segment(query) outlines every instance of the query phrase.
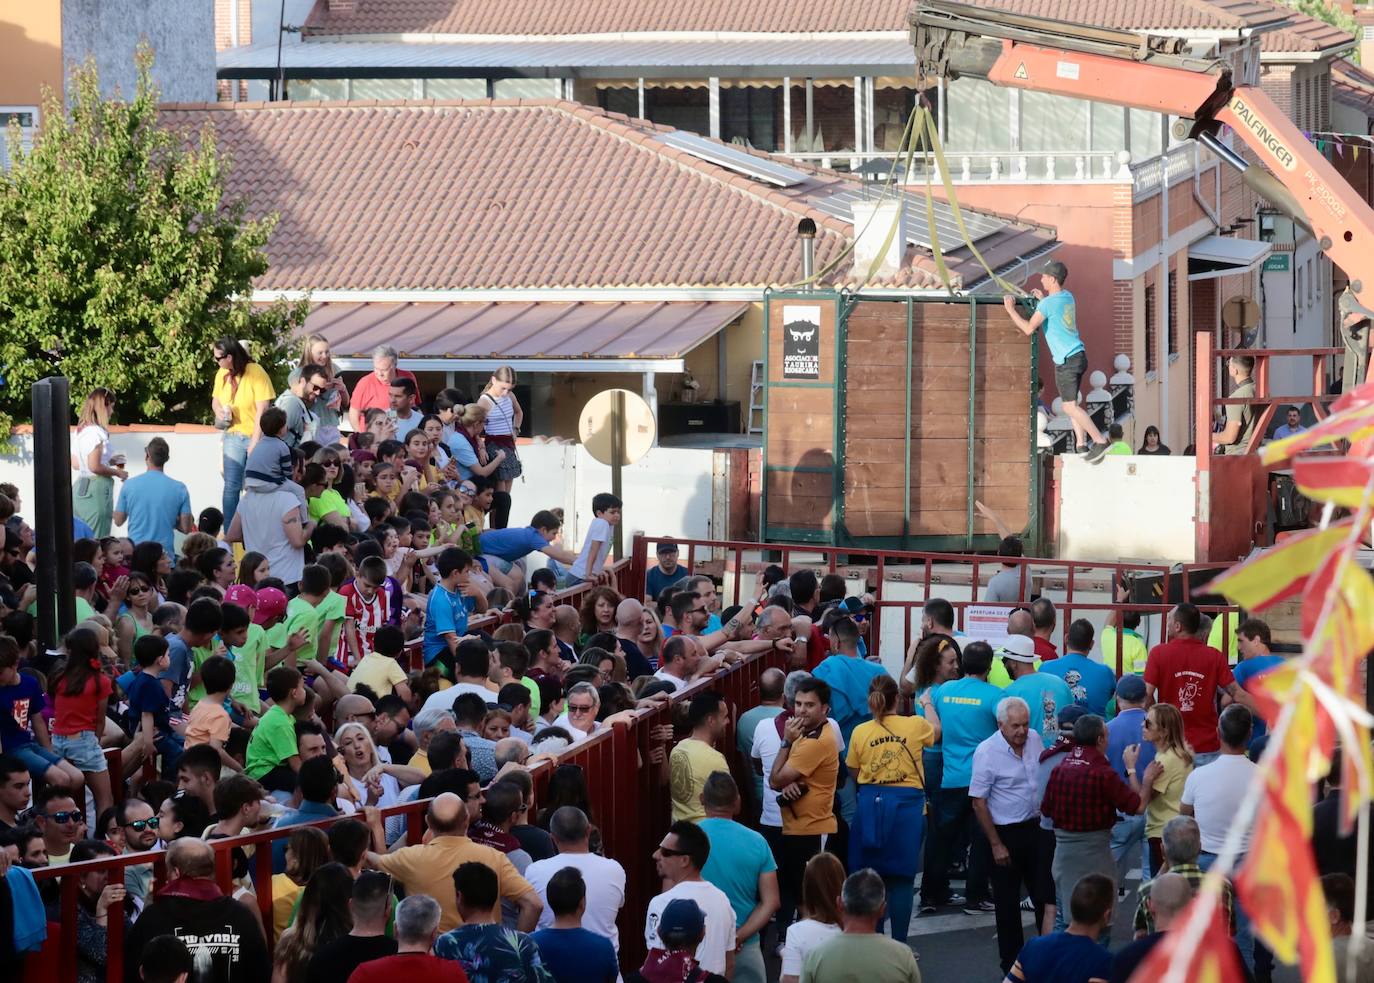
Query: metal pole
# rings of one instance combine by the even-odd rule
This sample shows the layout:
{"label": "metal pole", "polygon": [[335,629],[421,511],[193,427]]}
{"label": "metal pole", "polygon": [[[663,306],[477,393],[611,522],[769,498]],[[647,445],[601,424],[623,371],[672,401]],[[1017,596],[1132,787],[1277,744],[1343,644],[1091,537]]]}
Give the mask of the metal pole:
{"label": "metal pole", "polygon": [[[625,453],[625,407],[623,390],[617,389],[612,391],[611,436],[611,494],[622,500],[622,469]],[[618,524],[614,527],[613,538],[614,558],[618,561],[622,556],[622,524]]]}
{"label": "metal pole", "polygon": [[35,541],[37,557],[37,575],[38,637],[45,646],[52,646],[75,625],[72,543],[73,528],[70,477],[70,405],[68,379],[57,375],[38,381],[31,388],[32,419],[34,423],[35,507]]}

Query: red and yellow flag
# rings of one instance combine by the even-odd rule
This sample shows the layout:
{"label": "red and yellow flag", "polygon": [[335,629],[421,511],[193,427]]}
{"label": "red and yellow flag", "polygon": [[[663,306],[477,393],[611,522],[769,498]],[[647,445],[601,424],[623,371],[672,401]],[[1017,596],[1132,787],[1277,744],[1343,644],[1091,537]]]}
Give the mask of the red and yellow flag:
{"label": "red and yellow flag", "polygon": [[1302,452],[1343,440],[1354,442],[1374,439],[1374,384],[1366,383],[1345,394],[1333,404],[1331,414],[1307,430],[1284,439],[1273,441],[1260,449],[1263,464],[1269,465],[1289,459]]}
{"label": "red and yellow flag", "polygon": [[1334,523],[1326,529],[1315,529],[1301,532],[1245,561],[1234,566],[1201,589],[1205,592],[1219,593],[1248,610],[1261,611],[1272,605],[1295,596],[1306,586],[1307,580],[1350,534],[1350,522]]}
{"label": "red and yellow flag", "polygon": [[[1174,925],[1130,978],[1130,983],[1162,983],[1175,979],[1189,983],[1239,983],[1244,979],[1238,952],[1230,936],[1222,906],[1215,897],[1209,898],[1200,893],[1175,920]],[[1185,927],[1198,913],[1196,907],[1203,904],[1211,905],[1210,919],[1202,936],[1195,945],[1189,944]]]}
{"label": "red and yellow flag", "polygon": [[1301,458],[1294,462],[1294,481],[1299,491],[1308,498],[1350,508],[1359,508],[1374,475],[1374,463],[1345,457],[1313,457]]}
{"label": "red and yellow flag", "polygon": [[[1310,843],[1300,823],[1271,799],[1262,810],[1253,833],[1246,862],[1235,882],[1238,899],[1250,916],[1253,930],[1272,950],[1276,958],[1291,965],[1301,958],[1304,983],[1335,983],[1334,965],[1326,904],[1314,864]],[[1310,826],[1310,806],[1304,808]]]}

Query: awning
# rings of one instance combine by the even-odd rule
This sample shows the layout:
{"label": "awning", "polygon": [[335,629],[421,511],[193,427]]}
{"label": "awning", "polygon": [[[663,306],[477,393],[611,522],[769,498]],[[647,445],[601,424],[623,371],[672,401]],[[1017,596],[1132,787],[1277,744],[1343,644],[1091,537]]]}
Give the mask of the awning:
{"label": "awning", "polygon": [[1189,246],[1188,280],[1192,281],[1216,278],[1244,273],[1254,269],[1270,254],[1272,246],[1266,242],[1216,235],[1209,235]]}
{"label": "awning", "polygon": [[893,37],[817,39],[807,38],[754,38],[707,40],[634,39],[506,39],[417,42],[405,41],[341,41],[314,39],[278,45],[275,40],[225,49],[217,53],[217,74],[220,79],[275,78],[279,69],[289,78],[335,78],[500,77],[619,79],[682,77],[779,78],[783,76],[852,78],[856,75],[915,77],[911,45],[902,34]]}
{"label": "awning", "polygon": [[372,351],[383,344],[397,349],[401,367],[421,371],[489,371],[501,363],[532,372],[683,372],[685,355],[734,321],[750,307],[749,303],[712,301],[644,303],[616,302],[320,303],[309,312],[304,325],[305,333],[319,333],[328,339],[336,362],[345,370],[370,369]]}

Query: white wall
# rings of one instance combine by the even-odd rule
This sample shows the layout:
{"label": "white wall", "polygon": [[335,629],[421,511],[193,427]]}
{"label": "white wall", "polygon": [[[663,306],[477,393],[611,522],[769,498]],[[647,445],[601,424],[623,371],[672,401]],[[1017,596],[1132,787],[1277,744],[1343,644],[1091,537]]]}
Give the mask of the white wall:
{"label": "white wall", "polygon": [[[638,463],[623,469],[625,548],[633,531],[709,540],[717,530],[712,513],[723,513],[729,480],[724,465],[729,456],[706,449],[653,447]],[[524,524],[539,509],[563,507],[565,514],[564,544],[578,544],[591,519],[590,504],[593,494],[611,489],[609,468],[592,460],[581,445],[552,443],[521,445],[519,450],[526,475],[513,484],[511,524]],[[168,440],[171,456],[165,472],[188,485],[193,511],[221,505],[222,483],[220,440],[218,432],[115,431],[111,438],[114,450],[126,454],[130,476],[143,472],[144,445],[156,435]],[[33,516],[33,439],[31,433],[15,436],[16,451],[0,456],[0,482],[12,482],[19,487],[25,515]],[[722,526],[717,539],[726,535]]]}
{"label": "white wall", "polygon": [[1196,491],[1195,486],[1196,459],[1189,457],[1106,456],[1095,466],[1073,455],[1062,457],[1057,554],[1060,558],[1118,562],[1131,560],[1158,563],[1195,562]]}

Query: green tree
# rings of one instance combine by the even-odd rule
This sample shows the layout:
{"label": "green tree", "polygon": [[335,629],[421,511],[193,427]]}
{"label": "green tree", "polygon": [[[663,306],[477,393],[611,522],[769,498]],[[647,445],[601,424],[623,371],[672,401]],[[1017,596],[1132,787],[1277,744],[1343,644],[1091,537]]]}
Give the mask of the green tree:
{"label": "green tree", "polygon": [[[1335,0],[1285,0],[1286,4],[1301,13],[1323,21],[1351,34],[1357,40],[1360,36],[1360,29],[1354,17],[1346,13],[1336,5]],[[1359,64],[1359,48],[1356,44],[1345,56]]]}
{"label": "green tree", "polygon": [[139,50],[137,88],[132,100],[102,98],[92,63],[74,70],[68,86],[69,106],[48,92],[41,131],[29,153],[19,150],[18,132],[11,131],[12,169],[0,176],[0,437],[7,438],[14,422],[29,418],[29,384],[54,372],[67,375],[77,405],[91,388],[103,385],[117,392],[124,421],[208,422],[212,342],[223,335],[250,341],[256,359],[270,371],[282,364],[287,337],[303,321],[307,304],[251,305],[252,280],[268,268],[264,247],[278,217],[246,218],[245,201],[226,199],[225,176],[229,162],[218,149],[209,125],[198,134],[177,133],[159,124],[157,88],[150,78],[151,51]]}

